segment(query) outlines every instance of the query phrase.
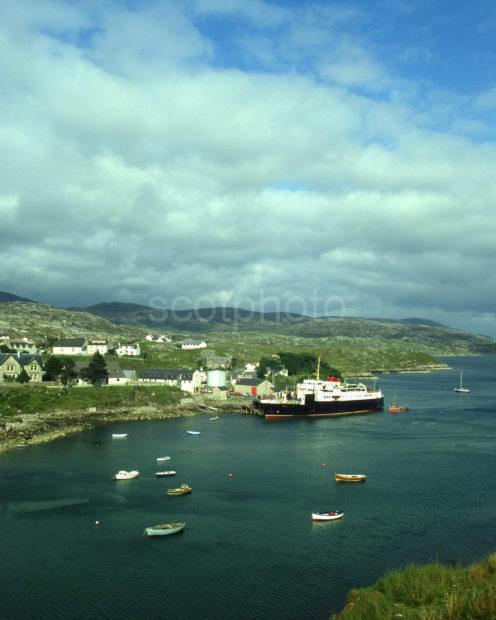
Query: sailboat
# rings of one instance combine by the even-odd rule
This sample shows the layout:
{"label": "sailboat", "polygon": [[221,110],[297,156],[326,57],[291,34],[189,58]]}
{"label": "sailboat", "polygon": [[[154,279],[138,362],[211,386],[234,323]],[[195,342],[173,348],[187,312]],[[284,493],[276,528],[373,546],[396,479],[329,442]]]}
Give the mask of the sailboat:
{"label": "sailboat", "polygon": [[454,388],[454,391],[458,393],[468,393],[471,391],[467,388],[463,387],[462,380],[463,373],[461,371],[460,374],[460,385],[458,388]]}

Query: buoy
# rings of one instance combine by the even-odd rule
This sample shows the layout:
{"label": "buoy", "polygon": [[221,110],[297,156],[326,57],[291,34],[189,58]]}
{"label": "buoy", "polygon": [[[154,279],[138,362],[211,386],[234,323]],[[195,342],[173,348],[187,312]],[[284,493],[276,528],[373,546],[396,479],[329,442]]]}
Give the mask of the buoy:
{"label": "buoy", "polygon": [[95,525],[98,525],[96,526],[100,525],[100,523],[97,519],[97,521],[95,521]]}
{"label": "buoy", "polygon": [[233,478],[233,474],[232,473],[228,473],[227,477],[229,478]]}

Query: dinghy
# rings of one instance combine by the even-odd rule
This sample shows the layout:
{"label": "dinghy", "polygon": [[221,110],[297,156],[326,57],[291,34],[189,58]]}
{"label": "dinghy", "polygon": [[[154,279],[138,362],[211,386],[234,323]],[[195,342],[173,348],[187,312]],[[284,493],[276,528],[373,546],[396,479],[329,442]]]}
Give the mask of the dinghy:
{"label": "dinghy", "polygon": [[327,521],[336,520],[342,518],[344,514],[342,511],[336,511],[332,512],[322,512],[312,513],[312,521]]}
{"label": "dinghy", "polygon": [[185,523],[170,523],[172,524],[167,524],[152,526],[145,529],[144,534],[146,536],[164,536],[169,535],[176,534],[182,531],[185,527]]}

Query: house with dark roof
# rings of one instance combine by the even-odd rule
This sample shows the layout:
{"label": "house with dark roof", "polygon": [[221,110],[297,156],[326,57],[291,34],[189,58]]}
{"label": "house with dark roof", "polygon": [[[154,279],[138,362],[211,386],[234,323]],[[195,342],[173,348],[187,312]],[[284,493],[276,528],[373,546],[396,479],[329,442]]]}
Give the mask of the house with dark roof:
{"label": "house with dark roof", "polygon": [[259,378],[255,377],[256,378],[238,378],[233,386],[234,393],[238,395],[249,396],[268,396],[273,393],[274,384],[266,379]]}
{"label": "house with dark roof", "polygon": [[55,342],[52,349],[54,355],[81,355],[86,353],[87,342],[86,338],[63,338],[65,339],[60,339]]}
{"label": "house with dark roof", "polygon": [[0,353],[0,383],[10,382],[14,382],[24,368],[32,382],[41,382],[43,374],[43,359],[41,355],[33,354],[23,354],[19,352],[15,354],[9,353]]}
{"label": "house with dark roof", "polygon": [[138,381],[144,383],[161,383],[173,387],[177,387],[183,391],[190,393],[198,392],[200,388],[202,379],[202,374],[199,370],[181,369],[153,368],[142,368],[139,374]]}

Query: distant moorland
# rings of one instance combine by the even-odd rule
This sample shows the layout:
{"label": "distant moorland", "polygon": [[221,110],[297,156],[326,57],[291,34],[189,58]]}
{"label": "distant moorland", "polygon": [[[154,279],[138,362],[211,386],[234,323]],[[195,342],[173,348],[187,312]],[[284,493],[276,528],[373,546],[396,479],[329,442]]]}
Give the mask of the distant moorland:
{"label": "distant moorland", "polygon": [[[281,351],[311,352],[321,356],[333,366],[348,374],[373,374],[384,371],[427,370],[443,366],[436,357],[442,355],[470,355],[496,352],[496,341],[491,338],[475,335],[422,319],[392,320],[326,317],[316,319],[295,314],[255,313],[229,308],[205,309],[201,312],[184,310],[181,315],[163,312],[157,316],[155,309],[134,304],[111,303],[88,307],[84,310],[68,310],[36,303],[16,301],[0,301],[0,331],[15,336],[29,336],[39,340],[62,336],[111,337],[115,340],[140,340],[145,359],[127,361],[130,366],[194,367],[205,364],[207,356],[233,356],[237,364],[253,362]],[[205,338],[208,343],[208,350],[181,351],[177,346],[178,341],[188,336]],[[148,332],[167,333],[172,335],[173,343],[158,344],[146,342],[145,337]]]}

